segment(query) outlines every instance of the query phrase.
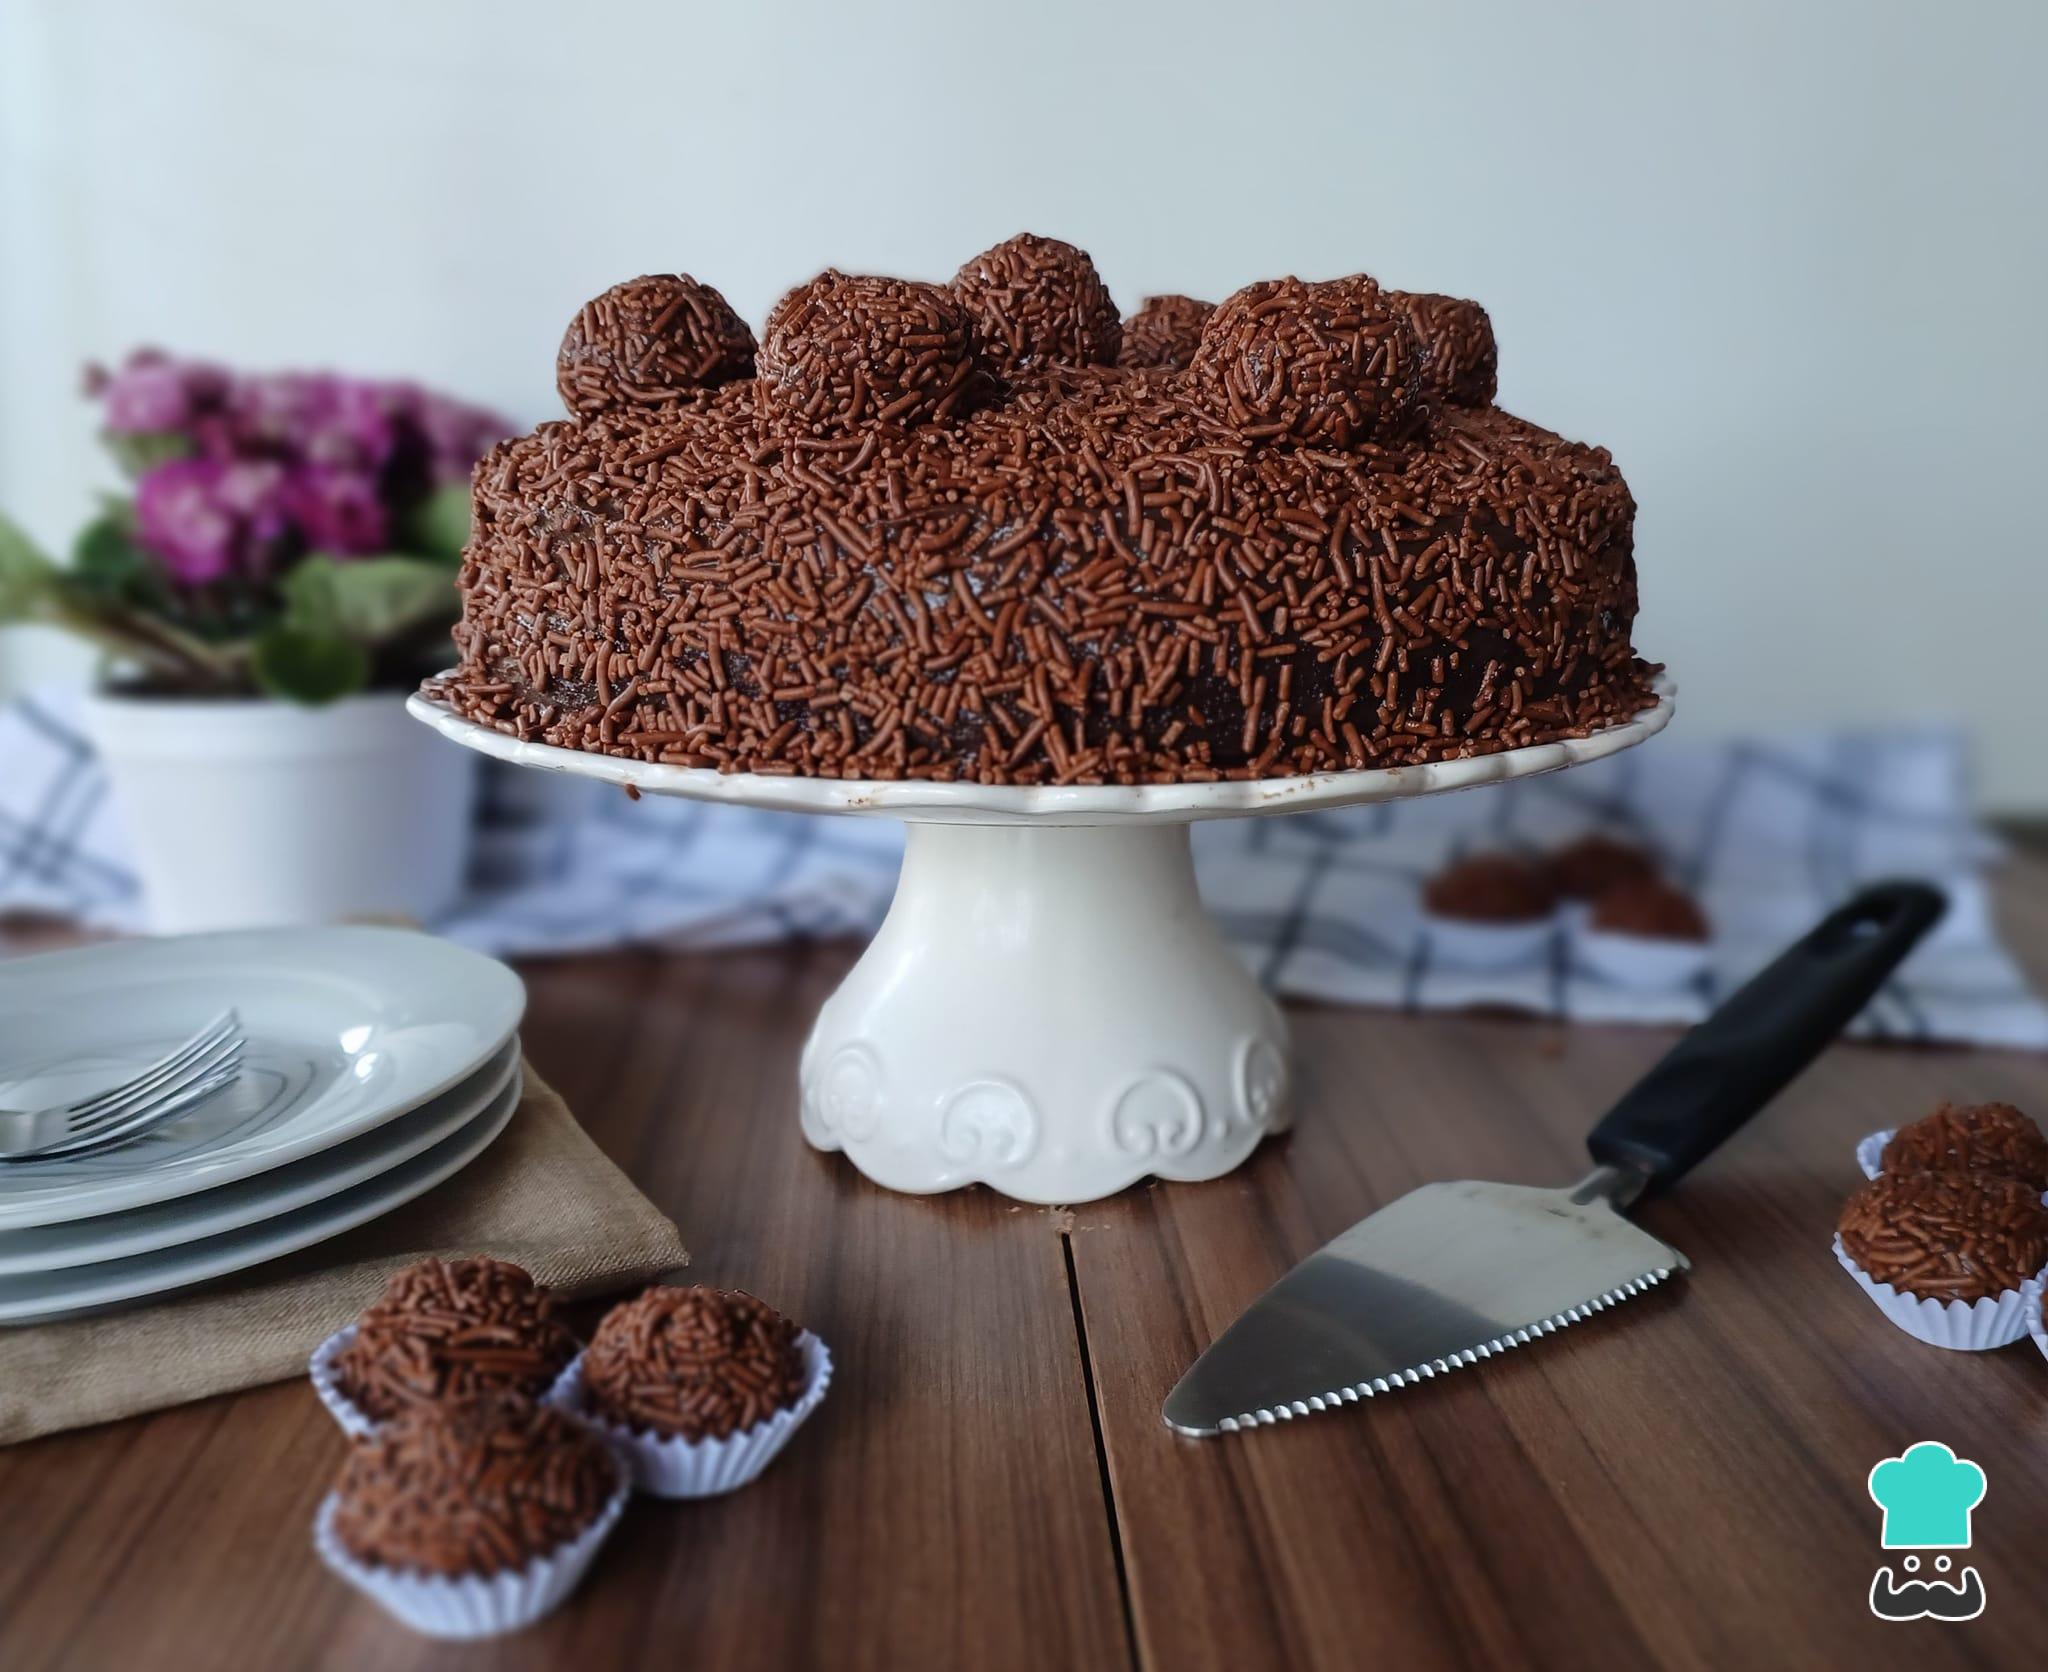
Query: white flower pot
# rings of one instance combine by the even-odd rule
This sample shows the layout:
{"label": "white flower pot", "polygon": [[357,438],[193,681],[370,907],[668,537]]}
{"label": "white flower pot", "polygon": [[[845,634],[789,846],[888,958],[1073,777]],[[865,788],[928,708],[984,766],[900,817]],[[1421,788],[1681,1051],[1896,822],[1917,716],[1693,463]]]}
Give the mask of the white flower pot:
{"label": "white flower pot", "polygon": [[156,698],[95,693],[87,702],[87,726],[104,761],[137,859],[150,927],[159,934],[318,923],[361,917],[401,915],[427,921],[453,905],[464,879],[475,785],[475,756],[447,745],[408,718],[401,694],[363,694],[317,709],[271,700]]}

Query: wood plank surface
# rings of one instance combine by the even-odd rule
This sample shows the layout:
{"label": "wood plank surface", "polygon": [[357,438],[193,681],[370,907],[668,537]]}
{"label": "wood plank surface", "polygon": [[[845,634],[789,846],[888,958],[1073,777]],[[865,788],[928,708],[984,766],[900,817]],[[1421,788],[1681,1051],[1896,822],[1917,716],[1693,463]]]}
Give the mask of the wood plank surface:
{"label": "wood plank surface", "polygon": [[[407,1636],[318,1568],[306,1530],[343,1448],[308,1389],[294,1383],[0,1450],[0,1668],[593,1667],[1158,1668],[1924,1666],[2034,1665],[2048,1622],[2032,1556],[2048,1544],[2048,1365],[2029,1349],[1961,1356],[1923,1347],[1888,1326],[1836,1266],[1828,1242],[1860,1135],[1949,1098],[2003,1097],[2048,1116],[2048,1059],[2015,1053],[1841,1046],[1642,1220],[1696,1261],[1691,1277],[1530,1348],[1349,1411],[1210,1442],[1178,1440],[1160,1424],[1159,1402],[1195,1353],[1291,1264],[1376,1205],[1433,1178],[1570,1179],[1591,1121],[1670,1041],[1667,1033],[1297,1007],[1301,1089],[1298,1129],[1216,1184],[1144,1187],[1065,1215],[975,1191],[932,1200],[891,1195],[803,1145],[793,1115],[795,1053],[809,1019],[852,955],[835,948],[698,957],[616,954],[532,966],[528,1049],[600,1143],[683,1226],[699,1280],[753,1287],[821,1330],[840,1358],[833,1397],[761,1483],[718,1504],[636,1504],[586,1588],[551,1622],[495,1646],[444,1648]],[[1871,1464],[1924,1437],[1947,1440],[1990,1475],[1973,1551],[1990,1603],[1969,1625],[1880,1625],[1866,1610],[1880,1527],[1863,1485]],[[2027,861],[2003,888],[2001,918],[2039,977],[2048,974],[2048,867]]]}
{"label": "wood plank surface", "polygon": [[[2048,1618],[2033,1559],[2048,1543],[2048,1366],[2028,1347],[1974,1356],[1924,1347],[1888,1324],[1840,1269],[1829,1247],[1837,1209],[1860,1179],[1854,1141],[1948,1099],[2004,1099],[2048,1117],[2048,1061],[2022,1053],[1840,1046],[1640,1220],[1695,1260],[1691,1276],[1510,1355],[1350,1409],[1214,1441],[1185,1441],[1161,1426],[1159,1402],[1198,1351],[1292,1265],[1366,1213],[1418,1184],[1454,1176],[1564,1184],[1584,1171],[1584,1132],[1671,1041],[1656,1032],[1297,1008],[1292,1018],[1306,1079],[1299,1125],[1231,1179],[1197,1189],[1153,1186],[1079,1212],[1071,1239],[1137,1632],[1145,1664],[1161,1668],[1488,1667],[1972,1666],[2037,1664]],[[1864,1483],[1872,1465],[1918,1439],[1943,1439],[1989,1473],[1973,1551],[1990,1603],[1969,1625],[1879,1623],[1866,1605],[1881,1529]],[[2048,892],[2031,864],[2015,876],[2008,926],[2037,922]]]}
{"label": "wood plank surface", "polygon": [[925,1200],[890,1195],[802,1143],[794,1112],[796,1044],[852,954],[836,950],[694,958],[618,955],[532,967],[527,1049],[604,1148],[683,1228],[695,1280],[753,1288],[817,1330],[836,1350],[834,1392],[768,1475],[739,1495],[700,1504],[635,1503],[577,1598],[539,1628],[490,1646],[437,1646],[408,1635],[327,1575],[310,1554],[310,1516],[344,1454],[341,1436],[301,1383],[0,1450],[0,1667],[10,1672],[65,1668],[537,1667],[1108,1668],[1129,1665],[1128,1642],[1058,1219],[979,1191]]}

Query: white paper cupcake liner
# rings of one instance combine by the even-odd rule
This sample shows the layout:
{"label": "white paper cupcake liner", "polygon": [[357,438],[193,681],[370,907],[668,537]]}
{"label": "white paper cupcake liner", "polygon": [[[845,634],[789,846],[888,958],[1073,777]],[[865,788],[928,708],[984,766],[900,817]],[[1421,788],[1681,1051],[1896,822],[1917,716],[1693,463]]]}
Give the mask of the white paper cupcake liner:
{"label": "white paper cupcake liner", "polygon": [[1848,1254],[1838,1234],[1832,1242],[1837,1259],[1890,1322],[1926,1344],[1958,1351],[1987,1351],[2011,1345],[2028,1332],[2030,1310],[2038,1314],[2038,1306],[2029,1306],[2027,1285],[1971,1302],[1920,1297],[1873,1280]]}
{"label": "white paper cupcake liner", "polygon": [[[335,1365],[341,1353],[355,1337],[358,1329],[352,1323],[327,1338],[314,1350],[309,1363],[309,1375],[317,1395],[338,1424],[351,1439],[361,1438],[376,1432],[380,1424],[354,1404],[339,1384]],[[565,1386],[574,1366],[574,1360],[557,1377],[555,1382],[542,1397],[542,1403],[557,1403],[556,1396]]]}
{"label": "white paper cupcake liner", "polygon": [[519,1570],[496,1575],[455,1578],[365,1563],[343,1548],[332,1526],[339,1498],[329,1493],[317,1511],[313,1542],[320,1559],[334,1572],[411,1629],[431,1638],[462,1640],[494,1637],[522,1629],[549,1614],[572,1594],[622,1514],[632,1489],[626,1470],[620,1466],[619,1487],[592,1525],[574,1540]]}
{"label": "white paper cupcake liner", "polygon": [[755,1426],[722,1439],[687,1440],[639,1433],[604,1419],[589,1408],[582,1380],[582,1354],[571,1365],[548,1399],[610,1442],[630,1471],[635,1487],[652,1496],[672,1499],[703,1498],[731,1492],[757,1479],[823,1399],[831,1383],[832,1359],[826,1344],[806,1329],[798,1337],[808,1381],[797,1403]]}
{"label": "white paper cupcake liner", "polygon": [[1498,970],[1542,963],[1559,926],[1554,916],[1522,923],[1487,923],[1443,917],[1424,912],[1423,922],[1432,957],[1451,967],[1472,970]]}
{"label": "white paper cupcake liner", "polygon": [[1895,1129],[1886,1129],[1867,1135],[1857,1143],[1855,1154],[1857,1163],[1867,1179],[1876,1179],[1882,1172],[1881,1159],[1883,1150],[1894,1135]]}
{"label": "white paper cupcake liner", "polygon": [[2048,1358],[2048,1327],[2044,1327],[2042,1312],[2044,1287],[2048,1287],[2048,1273],[2041,1273],[2028,1280],[2022,1289],[2022,1310],[2026,1331],[2036,1348],[2044,1358]]}
{"label": "white paper cupcake liner", "polygon": [[1585,925],[1573,937],[1574,952],[1587,967],[1606,980],[1625,987],[1666,990],[1682,988],[1698,980],[1710,963],[1710,949],[1705,943],[1671,940],[1599,930]]}

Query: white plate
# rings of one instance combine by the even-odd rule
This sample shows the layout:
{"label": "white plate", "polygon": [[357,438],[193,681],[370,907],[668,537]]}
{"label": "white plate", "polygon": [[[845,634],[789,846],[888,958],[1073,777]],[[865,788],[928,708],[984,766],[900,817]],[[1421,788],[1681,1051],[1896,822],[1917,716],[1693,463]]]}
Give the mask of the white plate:
{"label": "white plate", "polygon": [[500,1133],[516,1108],[523,1080],[516,1069],[512,1078],[479,1116],[422,1153],[357,1186],[292,1213],[173,1248],[83,1267],[77,1270],[0,1279],[0,1324],[41,1323],[196,1284],[263,1263],[328,1239],[385,1214],[435,1186],[475,1159]]}
{"label": "white plate", "polygon": [[502,1092],[519,1062],[517,1040],[508,1042],[482,1069],[442,1095],[363,1136],[296,1163],[216,1189],[141,1208],[70,1223],[0,1233],[0,1277],[59,1271],[190,1243],[290,1212],[375,1178],[447,1137],[481,1113]]}
{"label": "white plate", "polygon": [[504,964],[425,935],[391,928],[333,927],[128,941],[0,963],[0,1107],[30,1107],[97,1089],[159,1056],[230,1005],[239,1011],[249,1039],[239,1082],[132,1146],[71,1161],[0,1166],[0,1231],[55,1224],[142,1207],[241,1180],[346,1142],[437,1096],[473,1073],[510,1039],[524,1008],[523,986]]}

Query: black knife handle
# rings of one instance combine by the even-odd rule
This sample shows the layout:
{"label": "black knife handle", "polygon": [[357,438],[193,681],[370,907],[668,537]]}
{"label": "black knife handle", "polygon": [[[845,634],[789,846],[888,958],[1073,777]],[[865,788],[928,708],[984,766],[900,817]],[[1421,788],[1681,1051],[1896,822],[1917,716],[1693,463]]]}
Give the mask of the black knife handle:
{"label": "black knife handle", "polygon": [[1894,881],[1871,886],[1837,909],[1694,1028],[1606,1115],[1588,1138],[1594,1160],[1645,1176],[1647,1190],[1668,1187],[1730,1136],[1800,1072],[1864,1006],[1946,909],[1946,896],[1922,883]]}

